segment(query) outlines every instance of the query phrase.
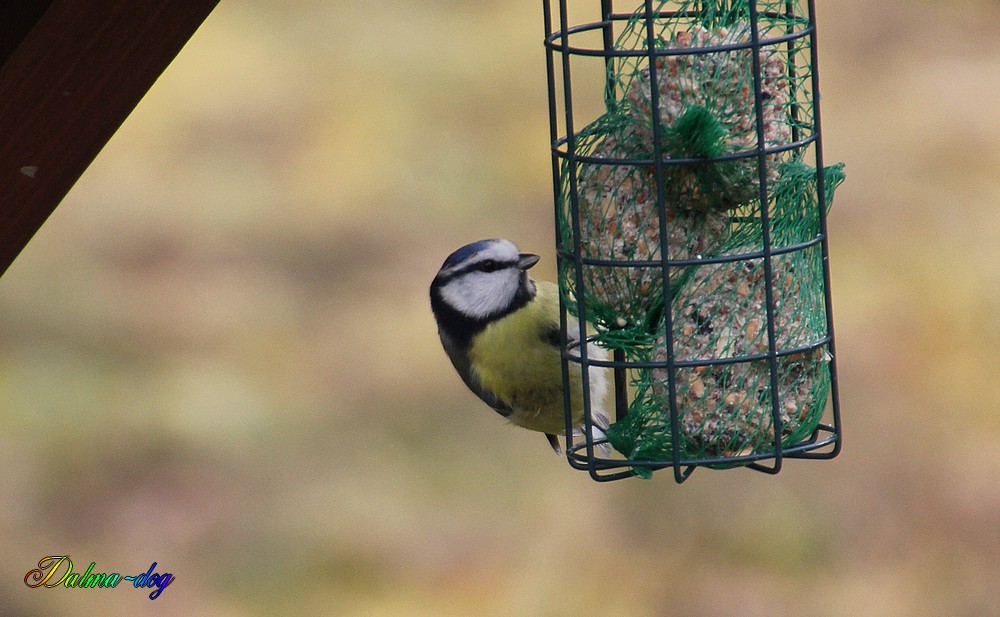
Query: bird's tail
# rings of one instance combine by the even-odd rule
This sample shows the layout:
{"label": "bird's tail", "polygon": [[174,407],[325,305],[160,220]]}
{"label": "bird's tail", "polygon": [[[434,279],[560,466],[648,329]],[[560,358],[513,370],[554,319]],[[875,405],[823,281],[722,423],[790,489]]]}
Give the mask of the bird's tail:
{"label": "bird's tail", "polygon": [[[608,427],[610,422],[606,413],[600,410],[593,410],[591,414],[591,425],[590,440],[595,444],[595,448],[603,457],[610,457],[613,452],[612,446],[608,443],[605,431]],[[574,435],[583,438],[583,427],[574,431]]]}
{"label": "bird's tail", "polygon": [[[590,390],[591,424],[591,429],[589,437],[600,454],[605,457],[610,457],[613,450],[607,439],[605,432],[610,423],[609,416],[604,410],[609,395],[608,372],[607,368],[590,365],[588,370]],[[593,360],[609,360],[607,350],[600,347],[594,343],[591,337],[586,340],[587,357]],[[569,343],[570,355],[579,358],[580,352],[579,338]],[[583,426],[574,431],[574,435],[583,437]],[[571,322],[567,332],[573,333],[576,327],[575,322]]]}

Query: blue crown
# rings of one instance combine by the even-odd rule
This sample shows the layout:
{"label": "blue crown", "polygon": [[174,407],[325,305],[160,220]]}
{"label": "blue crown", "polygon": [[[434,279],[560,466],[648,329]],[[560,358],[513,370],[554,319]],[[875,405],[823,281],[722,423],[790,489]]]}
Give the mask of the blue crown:
{"label": "blue crown", "polygon": [[444,262],[444,267],[453,266],[466,260],[475,254],[483,250],[491,244],[497,241],[496,239],[482,240],[468,244],[454,251]]}

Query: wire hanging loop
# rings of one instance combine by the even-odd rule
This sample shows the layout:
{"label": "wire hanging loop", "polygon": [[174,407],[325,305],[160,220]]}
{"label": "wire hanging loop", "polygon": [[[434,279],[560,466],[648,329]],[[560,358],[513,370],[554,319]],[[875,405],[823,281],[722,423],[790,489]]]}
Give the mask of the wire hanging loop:
{"label": "wire hanging loop", "polygon": [[[655,469],[672,468],[676,482],[684,482],[697,467],[728,468],[741,466],[776,474],[788,458],[832,458],[840,451],[840,434],[826,222],[834,191],[844,178],[843,165],[822,166],[813,2],[749,0],[644,0],[636,10],[615,13],[612,0],[600,0],[599,20],[571,25],[566,0],[543,0],[558,261],[564,341],[590,339],[611,358],[566,349],[563,355],[564,397],[569,407],[569,378],[576,372],[598,384],[594,370],[613,373],[614,422],[606,430],[606,440],[617,453],[598,456],[589,407],[583,432],[575,437],[567,420],[567,456],[571,465],[602,481],[634,476],[649,477]],[[598,96],[604,111],[581,121],[576,110]],[[589,406],[605,405],[600,393],[584,391]],[[578,331],[567,334],[568,314],[577,319]],[[573,76],[601,74],[598,82]],[[599,62],[599,71],[584,70]]]}

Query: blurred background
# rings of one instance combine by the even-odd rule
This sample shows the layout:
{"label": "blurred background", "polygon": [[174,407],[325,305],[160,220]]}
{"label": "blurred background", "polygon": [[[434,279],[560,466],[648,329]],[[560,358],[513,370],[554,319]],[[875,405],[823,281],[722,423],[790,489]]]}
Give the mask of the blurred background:
{"label": "blurred background", "polygon": [[[507,426],[464,388],[441,349],[427,299],[428,284],[448,252],[469,241],[501,235],[544,257],[535,274],[554,279],[554,244],[541,2],[401,1],[387,7],[358,2],[245,0],[220,4],[3,278],[0,290],[0,616],[29,617],[57,614],[480,616],[565,615],[740,617],[781,615],[1000,616],[1000,271],[1000,5],[994,0],[817,0],[826,161],[846,161],[848,178],[837,194],[829,222],[845,445],[833,462],[789,461],[779,475],[701,469],[681,486],[665,471],[650,480],[597,484],[553,454],[540,436]],[[29,589],[21,581],[44,555],[70,554],[77,569],[138,574],[154,561],[177,578],[155,602],[125,584],[113,590]],[[577,0],[583,14],[597,12],[598,0]]]}

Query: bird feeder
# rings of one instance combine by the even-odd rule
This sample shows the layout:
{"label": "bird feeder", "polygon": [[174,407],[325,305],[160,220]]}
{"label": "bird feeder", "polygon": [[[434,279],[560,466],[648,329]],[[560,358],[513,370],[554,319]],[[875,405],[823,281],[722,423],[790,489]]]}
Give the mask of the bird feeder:
{"label": "bird feeder", "polygon": [[[609,371],[614,377],[613,420],[606,434],[617,455],[599,455],[602,437],[591,429],[589,412],[584,429],[573,436],[567,408],[567,455],[571,465],[602,481],[634,476],[650,477],[656,469],[672,468],[676,482],[683,482],[697,467],[750,469],[777,474],[786,458],[833,458],[841,446],[826,220],[835,189],[844,180],[843,165],[823,166],[813,1],[717,0],[647,0],[622,12],[613,0],[595,0],[591,18],[578,19],[568,0],[543,0],[559,281],[563,313],[563,341],[587,338],[609,351],[611,360],[587,357],[586,349],[563,350],[563,371],[567,402],[570,375],[577,371],[587,383],[593,371]],[[587,408],[603,404],[587,395]]]}

